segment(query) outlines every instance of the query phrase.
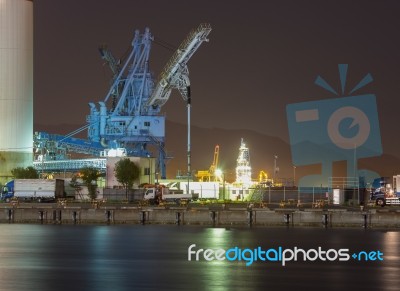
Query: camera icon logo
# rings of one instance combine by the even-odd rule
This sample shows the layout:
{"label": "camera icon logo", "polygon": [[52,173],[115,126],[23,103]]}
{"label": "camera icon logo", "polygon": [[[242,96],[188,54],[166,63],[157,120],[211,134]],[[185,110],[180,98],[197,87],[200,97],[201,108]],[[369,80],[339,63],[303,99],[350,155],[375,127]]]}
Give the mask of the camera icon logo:
{"label": "camera icon logo", "polygon": [[[332,175],[332,162],[347,160],[347,176],[357,176],[357,159],[378,156],[382,154],[382,149],[378,114],[375,95],[371,94],[364,95],[350,96],[291,104],[287,105],[286,110],[293,164],[297,166],[321,164],[322,168],[322,174],[314,177],[316,185],[325,184]],[[339,65],[340,78],[342,86],[342,94],[344,95],[347,70],[347,65]],[[320,77],[316,77],[316,84],[333,93],[339,95],[333,88]],[[369,73],[354,89],[350,91],[350,95],[373,80]],[[310,183],[310,176],[306,182]]]}
{"label": "camera icon logo", "polygon": [[[350,149],[362,146],[367,140],[370,134],[370,123],[368,118],[365,113],[356,107],[346,106],[338,109],[333,113],[329,119],[327,128],[329,137],[334,144],[340,148],[345,149]],[[357,133],[351,137],[343,136],[340,130],[340,124],[347,119],[351,119],[353,120],[349,128],[350,129],[358,126],[359,128]]]}

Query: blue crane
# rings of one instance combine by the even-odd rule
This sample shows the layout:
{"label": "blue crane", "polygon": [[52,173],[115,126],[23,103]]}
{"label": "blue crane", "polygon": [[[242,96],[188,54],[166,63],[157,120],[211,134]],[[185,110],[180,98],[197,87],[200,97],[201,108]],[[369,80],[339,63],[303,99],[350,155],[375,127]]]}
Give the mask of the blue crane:
{"label": "blue crane", "polygon": [[[142,35],[138,30],[135,31],[131,51],[123,64],[115,59],[106,47],[102,46],[99,50],[103,59],[109,64],[113,74],[112,84],[103,101],[95,103],[89,103],[90,112],[86,119],[86,125],[65,137],[56,136],[55,140],[51,140],[52,135],[41,133],[35,135],[35,142],[36,148],[46,148],[48,152],[64,152],[60,149],[67,147],[71,152],[78,148],[80,152],[85,152],[85,144],[89,155],[97,152],[97,156],[107,156],[106,152],[111,149],[123,149],[127,156],[151,157],[150,147],[154,147],[158,152],[157,166],[162,178],[166,178],[166,169],[165,162],[168,157],[165,150],[165,116],[160,113],[162,107],[168,100],[172,89],[178,89],[186,101],[190,104],[190,85],[187,64],[189,60],[211,32],[211,25],[202,23],[198,28],[192,30],[176,51],[163,70],[155,84],[149,64],[151,45],[154,39],[147,27]],[[72,138],[70,136],[87,129],[88,135],[88,141]],[[50,147],[55,147],[59,150],[49,150]],[[41,135],[47,137],[41,140]]]}

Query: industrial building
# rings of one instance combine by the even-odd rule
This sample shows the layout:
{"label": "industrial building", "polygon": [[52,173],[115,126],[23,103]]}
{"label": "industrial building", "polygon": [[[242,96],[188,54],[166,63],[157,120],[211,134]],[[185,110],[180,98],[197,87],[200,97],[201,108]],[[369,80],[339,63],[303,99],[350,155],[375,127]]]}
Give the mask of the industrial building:
{"label": "industrial building", "polygon": [[11,176],[11,170],[16,167],[24,167],[32,165],[33,153],[32,149],[33,131],[33,1],[23,0],[0,0],[0,100],[0,182],[3,182]]}

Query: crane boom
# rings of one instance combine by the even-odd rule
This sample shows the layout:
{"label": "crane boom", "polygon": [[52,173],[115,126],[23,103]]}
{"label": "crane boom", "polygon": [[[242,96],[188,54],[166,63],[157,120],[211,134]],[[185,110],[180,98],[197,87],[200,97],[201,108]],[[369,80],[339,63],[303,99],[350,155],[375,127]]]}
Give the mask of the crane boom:
{"label": "crane boom", "polygon": [[[113,84],[114,82],[117,78],[121,70],[120,65],[120,60],[116,60],[112,54],[109,50],[106,45],[102,45],[99,47],[99,51],[103,60],[108,64],[113,74],[112,80]],[[115,89],[111,92],[112,98],[112,111],[114,111],[116,106],[117,99],[122,89],[121,83],[118,83],[115,87]]]}
{"label": "crane boom", "polygon": [[147,106],[160,107],[165,104],[168,100],[172,89],[175,88],[179,90],[185,100],[188,98],[190,82],[188,77],[189,71],[188,73],[187,63],[202,43],[204,41],[208,41],[207,37],[211,30],[210,24],[203,23],[199,25],[199,27],[191,31],[185,40],[181,44],[164,68],[160,75],[159,80],[152,94],[147,103]]}
{"label": "crane boom", "polygon": [[211,166],[210,167],[209,171],[211,175],[214,175],[215,173],[215,171],[218,167],[219,151],[219,145],[216,145],[215,148],[213,162]]}
{"label": "crane boom", "polygon": [[109,50],[107,46],[103,44],[99,47],[99,51],[103,60],[108,64],[110,68],[113,73],[113,78],[114,80],[119,73],[120,71],[120,62],[119,60],[117,61]]}
{"label": "crane boom", "polygon": [[[171,158],[165,150],[165,115],[160,114],[161,106],[167,101],[172,89],[178,89],[188,102],[188,118],[190,114],[190,85],[188,75],[187,63],[192,56],[211,31],[211,25],[202,23],[198,28],[192,31],[181,44],[160,75],[159,81],[156,87],[149,67],[151,46],[154,39],[149,28],[145,28],[144,33],[135,30],[130,52],[123,62],[114,58],[106,46],[101,46],[99,50],[102,57],[110,67],[113,73],[112,83],[103,101],[89,103],[90,113],[86,118],[86,125],[66,136],[56,136],[41,134],[37,136],[35,142],[44,162],[47,158],[44,151],[48,152],[51,160],[58,159],[65,159],[67,151],[71,151],[100,156],[108,154],[111,149],[115,150],[124,149],[124,154],[137,157],[152,157],[151,149],[158,150],[157,172],[161,173],[161,178],[166,178],[166,160]],[[85,129],[88,131],[88,141],[72,138],[72,135]],[[190,142],[188,142],[188,169],[190,169]]]}

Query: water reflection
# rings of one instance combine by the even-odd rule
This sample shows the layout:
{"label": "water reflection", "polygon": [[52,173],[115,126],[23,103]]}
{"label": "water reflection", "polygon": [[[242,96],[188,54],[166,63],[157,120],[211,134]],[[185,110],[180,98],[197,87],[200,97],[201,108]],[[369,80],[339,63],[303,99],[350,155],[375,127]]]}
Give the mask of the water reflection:
{"label": "water reflection", "polygon": [[396,231],[388,231],[383,234],[382,246],[382,250],[384,254],[384,268],[376,271],[380,273],[381,277],[382,286],[381,290],[385,290],[390,291],[395,290],[399,290],[400,260],[400,232]]}
{"label": "water reflection", "polygon": [[[210,228],[186,226],[156,226],[152,225],[140,226],[135,225],[127,226],[39,225],[0,225],[0,290],[55,290],[60,291],[76,289],[83,290],[186,290],[190,289],[205,290],[256,290],[261,289],[276,290],[303,289],[312,290],[351,290],[369,289],[382,290],[396,290],[400,284],[400,231],[381,231],[354,229],[268,228]],[[188,247],[192,244],[196,244],[197,248],[226,249],[237,246],[241,248],[254,248],[260,246],[264,248],[280,246],[290,248],[297,246],[304,248],[348,248],[353,251],[365,251],[380,250],[384,253],[384,261],[360,262],[353,260],[346,262],[299,261],[288,264],[284,267],[278,262],[255,262],[247,268],[245,262],[213,261],[188,262]]]}
{"label": "water reflection", "polygon": [[[232,269],[228,261],[216,261],[206,262],[202,260],[199,266],[201,273],[198,274],[201,279],[202,286],[207,287],[211,290],[223,291],[227,290],[231,290],[230,286],[231,286],[230,280],[232,279]],[[199,245],[198,247],[204,248],[219,249],[226,249],[234,243],[233,239],[232,230],[224,228],[209,228],[204,230],[205,239],[204,240],[205,245]]]}

